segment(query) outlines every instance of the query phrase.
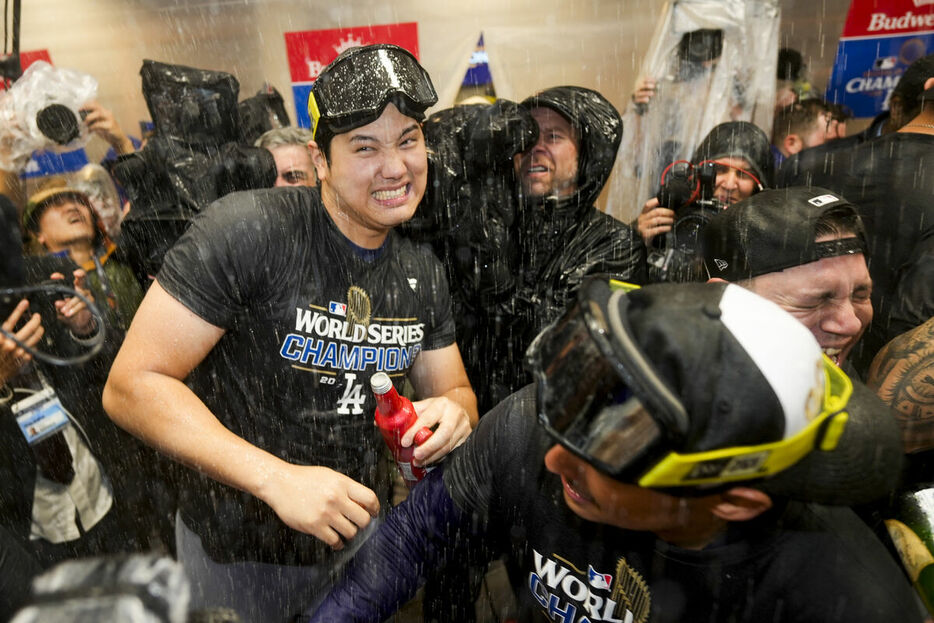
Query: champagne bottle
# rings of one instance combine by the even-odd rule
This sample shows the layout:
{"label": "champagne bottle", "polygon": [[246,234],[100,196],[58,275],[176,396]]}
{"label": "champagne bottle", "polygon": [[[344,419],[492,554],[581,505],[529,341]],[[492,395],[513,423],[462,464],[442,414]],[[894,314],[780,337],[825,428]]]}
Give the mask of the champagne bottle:
{"label": "champagne bottle", "polygon": [[902,560],[903,565],[929,613],[934,615],[934,486],[926,488],[912,490],[901,493],[896,500],[894,517],[885,520],[885,525]]}
{"label": "champagne bottle", "polygon": [[411,464],[415,447],[425,442],[432,434],[431,429],[424,427],[416,433],[413,443],[407,447],[401,446],[401,439],[405,432],[415,424],[417,414],[410,400],[398,394],[387,374],[379,372],[371,377],[370,384],[377,402],[375,421],[399,469],[405,483],[410,489],[430,470]]}

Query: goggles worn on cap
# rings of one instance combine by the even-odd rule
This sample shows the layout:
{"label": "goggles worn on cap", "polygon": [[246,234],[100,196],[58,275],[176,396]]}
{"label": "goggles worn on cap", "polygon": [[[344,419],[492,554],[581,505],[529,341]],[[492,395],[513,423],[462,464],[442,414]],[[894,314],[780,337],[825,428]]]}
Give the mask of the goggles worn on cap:
{"label": "goggles worn on cap", "polygon": [[429,76],[410,52],[396,45],[380,44],[352,50],[336,60],[318,77],[309,95],[308,109],[312,124],[312,133],[317,137],[318,123],[323,123],[332,134],[341,134],[376,120],[391,100],[403,114],[421,120],[426,109],[436,103],[438,98]]}
{"label": "goggles worn on cap", "polygon": [[767,443],[683,454],[671,451],[687,435],[689,416],[680,402],[641,353],[634,340],[626,316],[628,291],[611,282],[610,288],[594,280],[570,312],[538,336],[527,352],[527,364],[536,378],[539,421],[553,439],[579,457],[611,477],[647,488],[672,488],[756,479],[783,471],[814,450],[834,450],[848,418],[845,408],[852,392],[852,381],[829,359],[823,355],[824,391],[821,412],[796,434],[787,439]]}

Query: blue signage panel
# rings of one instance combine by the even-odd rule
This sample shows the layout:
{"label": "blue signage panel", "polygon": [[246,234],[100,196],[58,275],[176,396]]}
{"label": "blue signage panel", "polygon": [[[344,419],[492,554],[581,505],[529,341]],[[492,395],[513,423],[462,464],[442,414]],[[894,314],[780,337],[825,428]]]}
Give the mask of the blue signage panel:
{"label": "blue signage panel", "polygon": [[307,107],[309,95],[314,83],[306,84],[293,84],[292,88],[296,111],[296,126],[304,128],[311,128],[311,122]]}
{"label": "blue signage panel", "polygon": [[888,108],[888,97],[907,67],[915,60],[926,55],[926,50],[934,48],[934,35],[916,35],[879,37],[843,40],[839,44],[836,60],[826,97],[829,101],[846,105],[853,110],[856,117],[871,117]]}
{"label": "blue signage panel", "polygon": [[34,152],[21,177],[25,179],[53,175],[58,175],[79,170],[89,162],[85,150],[81,148],[70,152],[58,153],[46,151],[40,151]]}

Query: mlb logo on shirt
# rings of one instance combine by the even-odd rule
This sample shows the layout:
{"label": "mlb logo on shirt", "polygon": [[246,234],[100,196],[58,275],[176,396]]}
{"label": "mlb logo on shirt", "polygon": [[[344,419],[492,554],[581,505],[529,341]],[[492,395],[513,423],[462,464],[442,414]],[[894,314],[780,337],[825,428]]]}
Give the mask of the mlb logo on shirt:
{"label": "mlb logo on shirt", "polygon": [[588,565],[588,581],[593,588],[600,589],[609,590],[612,582],[612,574],[601,574],[594,570],[592,566]]}
{"label": "mlb logo on shirt", "polygon": [[341,316],[346,316],[347,305],[342,303],[331,301],[329,304],[329,312]]}

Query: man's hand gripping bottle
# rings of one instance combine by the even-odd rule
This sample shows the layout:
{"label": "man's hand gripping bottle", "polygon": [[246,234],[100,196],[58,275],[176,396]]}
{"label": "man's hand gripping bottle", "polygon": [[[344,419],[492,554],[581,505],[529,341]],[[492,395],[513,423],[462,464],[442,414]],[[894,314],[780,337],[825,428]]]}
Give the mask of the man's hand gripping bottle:
{"label": "man's hand gripping bottle", "polygon": [[416,446],[420,445],[432,435],[431,429],[424,427],[416,433],[413,444],[403,448],[400,442],[403,435],[416,422],[417,414],[411,401],[397,393],[388,375],[379,371],[371,377],[370,384],[377,402],[375,421],[400,471],[405,484],[410,488],[426,475],[430,468],[418,467],[412,464],[413,453]]}

